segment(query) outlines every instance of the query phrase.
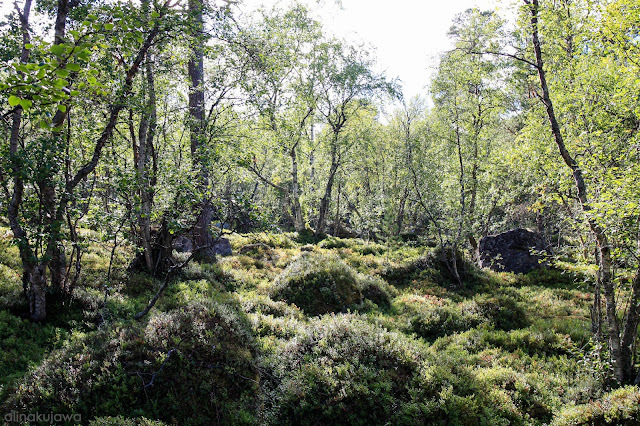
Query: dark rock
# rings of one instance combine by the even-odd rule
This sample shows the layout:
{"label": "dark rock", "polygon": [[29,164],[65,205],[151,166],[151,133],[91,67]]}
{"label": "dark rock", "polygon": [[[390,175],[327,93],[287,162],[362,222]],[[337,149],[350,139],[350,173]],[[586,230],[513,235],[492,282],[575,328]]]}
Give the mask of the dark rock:
{"label": "dark rock", "polygon": [[[185,235],[177,236],[173,241],[172,246],[176,252],[181,253],[192,252],[194,248],[193,240],[189,237]],[[219,238],[213,245],[213,250],[216,255],[225,256],[232,255],[232,250],[231,245],[228,239],[224,238]]]}
{"label": "dark rock", "polygon": [[172,244],[172,248],[179,253],[192,252],[193,250],[193,243],[192,239],[184,235],[180,235],[174,239]]}
{"label": "dark rock", "polygon": [[499,272],[527,273],[532,270],[545,266],[541,263],[542,257],[537,252],[550,251],[548,246],[541,234],[536,233],[528,230],[519,228],[493,236],[488,236],[481,239],[478,249],[479,253],[478,259],[481,267],[486,267]]}
{"label": "dark rock", "polygon": [[226,238],[220,238],[214,243],[213,247],[215,251],[216,254],[222,256],[228,256],[232,255],[232,248],[230,243],[228,239]]}

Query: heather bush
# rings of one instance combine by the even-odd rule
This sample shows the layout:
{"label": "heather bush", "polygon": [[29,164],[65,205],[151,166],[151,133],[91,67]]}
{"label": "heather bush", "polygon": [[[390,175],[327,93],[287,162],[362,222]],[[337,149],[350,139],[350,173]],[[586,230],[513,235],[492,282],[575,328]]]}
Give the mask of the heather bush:
{"label": "heather bush", "polygon": [[457,332],[462,332],[488,321],[474,305],[457,304],[449,300],[430,295],[421,296],[414,294],[406,294],[396,298],[393,302],[394,311],[405,318],[414,333],[421,337],[432,340],[436,338]]}
{"label": "heather bush", "polygon": [[362,289],[356,272],[343,261],[336,256],[303,253],[278,276],[274,284],[271,295],[273,299],[286,301],[294,304],[310,315],[319,315],[331,312],[340,312],[361,302],[363,298]]}
{"label": "heather bush", "polygon": [[271,298],[278,300],[283,300],[294,304],[302,309],[307,315],[320,315],[331,312],[340,312],[360,307],[365,298],[377,306],[388,307],[392,299],[398,292],[380,278],[359,273],[337,256],[318,253],[304,252],[289,265],[276,279],[271,291]]}
{"label": "heather bush", "polygon": [[640,389],[636,386],[628,386],[613,391],[605,395],[600,399],[584,404],[564,407],[553,420],[552,425],[556,426],[599,425],[640,425]]}
{"label": "heather bush", "polygon": [[387,331],[362,320],[356,316],[342,314],[312,319],[309,325],[302,333],[285,345],[277,346],[265,363],[271,372],[265,385],[267,393],[264,422],[271,424],[384,424],[423,423],[429,417],[423,417],[436,406],[415,397],[425,393],[419,388],[424,360],[421,344],[401,334]]}
{"label": "heather bush", "polygon": [[136,418],[125,418],[121,416],[115,417],[101,417],[94,419],[89,422],[89,426],[165,426],[166,423],[159,421],[155,420],[151,420],[144,417]]}
{"label": "heather bush", "polygon": [[44,362],[11,390],[14,394],[7,399],[2,408],[7,411],[30,412],[80,413],[85,420],[99,416],[113,416],[136,417],[140,415],[173,423],[190,424],[229,423],[238,424],[254,422],[257,408],[258,386],[258,373],[255,362],[256,352],[248,322],[241,317],[232,305],[212,302],[194,302],[182,308],[154,314],[144,323],[112,325],[95,332],[75,334],[64,348],[51,352]]}

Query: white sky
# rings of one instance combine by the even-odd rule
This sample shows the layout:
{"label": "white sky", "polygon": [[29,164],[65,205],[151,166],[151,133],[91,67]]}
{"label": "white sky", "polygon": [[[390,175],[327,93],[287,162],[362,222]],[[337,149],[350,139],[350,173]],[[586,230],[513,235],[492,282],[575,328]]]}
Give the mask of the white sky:
{"label": "white sky", "polygon": [[[426,94],[425,87],[428,83],[439,54],[450,48],[450,42],[446,34],[455,15],[471,7],[488,10],[497,8],[497,0],[340,0],[342,8],[333,0],[300,0],[318,13],[326,28],[337,36],[358,42],[363,42],[373,47],[377,56],[379,71],[385,71],[388,78],[399,77],[403,86],[405,98]],[[278,4],[286,4],[291,0],[243,0],[238,9],[250,11],[263,4],[268,8]],[[0,0],[0,16],[4,16],[8,9],[12,7],[13,0]]]}
{"label": "white sky", "polygon": [[[447,34],[455,15],[475,6],[484,10],[493,10],[498,6],[498,2],[494,0],[341,0],[341,8],[332,0],[301,0],[301,2],[316,10],[325,27],[336,35],[353,41],[364,42],[374,47],[378,63],[379,71],[385,71],[388,78],[398,77],[402,82],[405,100],[417,95],[426,96],[426,88],[440,53],[451,47]],[[244,8],[252,9],[263,3],[268,7],[278,4],[286,4],[290,0],[243,0]]]}

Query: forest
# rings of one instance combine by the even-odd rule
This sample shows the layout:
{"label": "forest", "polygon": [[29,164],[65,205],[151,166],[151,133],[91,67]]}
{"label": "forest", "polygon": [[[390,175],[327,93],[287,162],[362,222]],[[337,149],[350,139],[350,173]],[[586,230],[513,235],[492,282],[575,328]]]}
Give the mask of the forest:
{"label": "forest", "polygon": [[[430,84],[419,97],[404,98],[400,79],[380,72],[372,48],[334,36],[308,6],[293,2],[251,11],[235,0],[17,0],[0,23],[0,411],[3,424],[178,425],[244,424],[379,425],[569,425],[640,424],[640,184],[640,2],[636,0],[521,0],[497,10],[462,9],[450,25],[452,48],[438,57]],[[530,262],[511,266],[510,256]],[[506,240],[498,254],[489,249]]]}

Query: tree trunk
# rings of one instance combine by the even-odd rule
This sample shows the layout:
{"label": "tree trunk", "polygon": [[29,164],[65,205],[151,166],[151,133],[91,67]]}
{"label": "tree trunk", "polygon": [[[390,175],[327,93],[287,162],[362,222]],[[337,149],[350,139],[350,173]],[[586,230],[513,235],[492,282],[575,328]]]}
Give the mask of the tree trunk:
{"label": "tree trunk", "polygon": [[326,223],[326,219],[331,199],[333,185],[339,165],[337,151],[337,136],[334,137],[331,148],[331,163],[328,180],[325,186],[324,194],[321,200],[319,208],[318,221],[316,227],[315,234],[319,235],[323,234]]}
{"label": "tree trunk", "polygon": [[[140,197],[140,206],[138,217],[139,236],[142,247],[145,264],[148,272],[153,273],[156,266],[156,260],[153,255],[151,236],[151,214],[155,181],[155,173],[150,168],[150,164],[153,160],[153,148],[156,126],[156,107],[155,84],[153,70],[153,59],[151,53],[148,52],[145,65],[147,102],[141,117],[138,135],[139,145],[136,157],[136,163],[138,186],[138,193]],[[146,16],[149,16],[149,0],[143,0],[142,6]]]}
{"label": "tree trunk", "polygon": [[189,0],[188,8],[192,22],[192,30],[190,48],[190,57],[188,63],[189,91],[190,135],[191,151],[193,162],[193,169],[196,175],[198,189],[200,193],[201,201],[200,207],[201,211],[193,228],[193,239],[195,248],[203,248],[199,252],[201,257],[209,259],[215,259],[215,251],[212,246],[213,238],[210,231],[210,227],[213,215],[213,209],[209,195],[209,177],[208,160],[205,147],[205,105],[203,36],[204,30],[204,18],[203,13],[204,5],[202,0]]}
{"label": "tree trunk", "polygon": [[625,381],[630,383],[634,378],[635,373],[634,368],[634,352],[638,331],[638,326],[640,322],[640,267],[636,272],[635,276],[632,281],[632,290],[627,313],[625,317],[624,328],[622,334],[621,351],[620,355]]}
{"label": "tree trunk", "polygon": [[[606,315],[611,355],[615,378],[619,383],[624,383],[632,379],[627,373],[633,370],[633,365],[625,358],[621,343],[620,328],[616,316],[615,285],[612,278],[610,248],[606,233],[591,217],[586,220],[597,243],[599,270],[598,278],[605,297],[606,307]],[[566,148],[550,95],[542,55],[538,31],[538,16],[539,4],[538,0],[523,0],[530,7],[531,19],[532,40],[536,59],[536,66],[542,90],[542,101],[545,106],[554,139],[564,163],[571,169],[577,192],[578,199],[583,212],[588,213],[591,209],[587,195],[587,189],[582,170]],[[637,309],[633,309],[636,318],[626,318],[627,325],[636,324],[629,342],[624,342],[633,345],[637,336],[637,317],[640,313]],[[636,287],[632,293],[636,293]]]}
{"label": "tree trunk", "polygon": [[398,236],[402,231],[405,213],[406,202],[409,195],[409,188],[405,187],[403,194],[400,200],[396,221],[396,228],[395,235]]}
{"label": "tree trunk", "polygon": [[46,271],[47,265],[42,263],[36,265],[28,271],[25,270],[29,284],[29,307],[31,320],[36,321],[41,321],[45,319],[46,315],[46,292],[47,284]]}
{"label": "tree trunk", "polygon": [[334,226],[333,235],[337,237],[339,233],[341,228],[340,209],[340,203],[342,186],[338,183],[338,191],[336,199],[336,212],[334,222]]}
{"label": "tree trunk", "polygon": [[305,225],[301,209],[299,187],[298,174],[297,151],[296,153],[297,143],[290,151],[290,155],[292,163],[292,169],[291,173],[292,179],[292,185],[290,197],[293,219],[294,223],[294,227],[297,232],[301,232],[305,230]]}

